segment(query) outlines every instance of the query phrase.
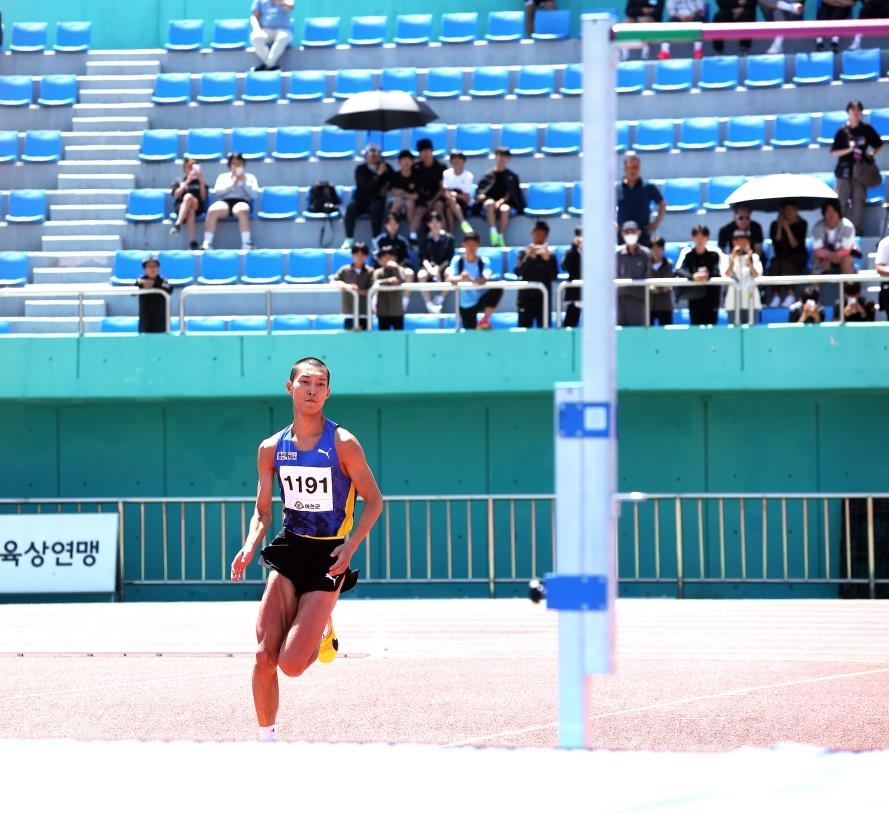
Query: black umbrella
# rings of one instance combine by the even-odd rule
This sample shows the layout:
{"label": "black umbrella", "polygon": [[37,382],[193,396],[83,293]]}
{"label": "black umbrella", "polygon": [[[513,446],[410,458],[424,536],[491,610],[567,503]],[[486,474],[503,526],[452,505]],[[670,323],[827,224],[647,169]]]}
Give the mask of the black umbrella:
{"label": "black umbrella", "polygon": [[805,210],[820,209],[826,200],[837,200],[837,193],[826,183],[819,178],[810,175],[787,173],[778,173],[754,178],[746,182],[727,197],[725,202],[730,206],[744,204],[755,210],[777,212],[784,200],[793,200],[799,209]]}
{"label": "black umbrella", "polygon": [[422,126],[438,118],[436,114],[429,106],[403,91],[365,91],[356,94],[345,100],[336,114],[326,120],[326,123],[337,126],[345,130],[385,131]]}

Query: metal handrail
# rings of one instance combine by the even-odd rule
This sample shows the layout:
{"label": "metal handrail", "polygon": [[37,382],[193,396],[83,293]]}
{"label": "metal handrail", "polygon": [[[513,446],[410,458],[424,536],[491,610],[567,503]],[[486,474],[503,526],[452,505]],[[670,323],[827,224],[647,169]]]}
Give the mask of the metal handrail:
{"label": "metal handrail", "polygon": [[[752,285],[759,287],[767,287],[785,285],[797,285],[801,284],[816,285],[822,283],[846,283],[854,281],[862,283],[885,283],[887,279],[874,271],[851,274],[824,274],[768,276],[758,277],[750,281]],[[834,314],[835,319],[826,322],[843,324],[845,321],[844,308],[839,308],[839,318]],[[842,300],[842,292],[840,292],[840,300]]]}

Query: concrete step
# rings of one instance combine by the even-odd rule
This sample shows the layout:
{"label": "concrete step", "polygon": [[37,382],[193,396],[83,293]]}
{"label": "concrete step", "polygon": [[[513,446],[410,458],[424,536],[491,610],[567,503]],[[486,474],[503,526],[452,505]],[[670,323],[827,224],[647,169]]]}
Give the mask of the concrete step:
{"label": "concrete step", "polygon": [[123,204],[86,205],[78,204],[51,204],[49,208],[50,212],[50,222],[57,221],[72,221],[79,222],[84,220],[123,221],[127,206]]}
{"label": "concrete step", "polygon": [[66,147],[81,146],[92,146],[100,144],[110,147],[115,145],[141,143],[141,131],[130,130],[116,131],[100,131],[86,130],[77,132],[70,131],[63,133],[63,142]]}
{"label": "concrete step", "polygon": [[108,161],[118,161],[123,160],[137,162],[140,146],[139,144],[114,144],[106,145],[93,142],[90,146],[85,144],[77,145],[66,145],[64,149],[65,161],[99,163],[104,164]]}
{"label": "concrete step", "polygon": [[101,267],[110,269],[114,261],[114,251],[78,250],[70,250],[60,249],[38,252],[30,252],[32,267],[44,269],[56,268],[61,269],[77,269],[84,268],[89,269]]}
{"label": "concrete step", "polygon": [[88,267],[60,268],[33,268],[31,274],[34,285],[42,284],[47,285],[68,285],[109,284],[111,273],[111,268],[98,267],[94,268]]}
{"label": "concrete step", "polygon": [[90,234],[82,235],[60,234],[44,234],[41,238],[41,247],[43,252],[57,252],[63,250],[85,252],[115,252],[123,248],[121,235],[115,234]]}
{"label": "concrete step", "polygon": [[[124,116],[120,115],[109,115],[104,111],[118,112],[120,105],[96,105],[88,106],[94,109],[90,115],[83,115],[87,111],[79,106],[77,110],[78,115],[71,118],[71,130],[75,132],[94,131],[116,131],[141,132],[149,127],[149,120],[147,116],[141,115]],[[103,110],[94,110],[101,107]]]}
{"label": "concrete step", "polygon": [[[67,299],[57,299],[50,297],[26,300],[24,314],[27,317],[79,317],[80,304],[77,298]],[[104,299],[84,299],[82,303],[84,316],[100,317],[106,314],[106,304]]]}
{"label": "concrete step", "polygon": [[132,75],[157,74],[160,70],[160,60],[125,59],[109,60],[88,59],[86,63],[86,74],[94,76],[111,74],[118,75]]}
{"label": "concrete step", "polygon": [[109,190],[114,189],[129,190],[135,188],[135,175],[122,173],[93,173],[89,174],[85,173],[60,173],[57,177],[57,185],[60,190]]}
{"label": "concrete step", "polygon": [[44,236],[57,235],[67,235],[78,238],[89,235],[105,236],[110,235],[123,235],[127,225],[126,220],[92,220],[84,219],[67,221],[61,220],[47,220],[44,224]]}
{"label": "concrete step", "polygon": [[[50,190],[48,196],[50,207],[59,206],[69,207],[81,211],[88,210],[94,206],[126,206],[128,190],[85,190],[80,188],[73,190]],[[75,219],[72,215],[67,219]],[[79,174],[76,178],[83,178]]]}
{"label": "concrete step", "polygon": [[78,87],[82,95],[84,90],[111,89],[135,89],[155,86],[156,73],[132,74],[117,74],[113,68],[109,68],[106,73],[99,75],[86,75],[78,77]]}
{"label": "concrete step", "polygon": [[139,165],[139,161],[134,159],[125,159],[111,158],[103,160],[80,160],[67,158],[57,162],[60,172],[66,174],[93,174],[102,173],[115,174],[125,170],[136,169]]}
{"label": "concrete step", "polygon": [[152,88],[141,87],[129,89],[83,89],[79,91],[79,98],[82,103],[93,104],[122,104],[144,102],[150,102],[153,94]]}
{"label": "concrete step", "polygon": [[[10,333],[17,334],[77,334],[80,330],[78,318],[18,318],[10,321]],[[91,318],[92,330],[98,330],[102,318]],[[89,330],[85,322],[85,331]]]}

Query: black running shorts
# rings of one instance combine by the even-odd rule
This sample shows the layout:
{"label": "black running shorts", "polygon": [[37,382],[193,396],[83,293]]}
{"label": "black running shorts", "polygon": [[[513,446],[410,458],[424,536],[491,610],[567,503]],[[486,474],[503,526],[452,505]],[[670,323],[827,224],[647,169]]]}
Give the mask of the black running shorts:
{"label": "black running shorts", "polygon": [[345,573],[332,577],[328,572],[334,561],[331,552],[342,543],[343,539],[319,540],[294,534],[285,529],[268,545],[264,547],[261,553],[261,559],[267,567],[280,573],[292,582],[297,596],[313,591],[334,592],[342,587],[342,593],[349,590],[357,584],[358,570],[347,569]]}

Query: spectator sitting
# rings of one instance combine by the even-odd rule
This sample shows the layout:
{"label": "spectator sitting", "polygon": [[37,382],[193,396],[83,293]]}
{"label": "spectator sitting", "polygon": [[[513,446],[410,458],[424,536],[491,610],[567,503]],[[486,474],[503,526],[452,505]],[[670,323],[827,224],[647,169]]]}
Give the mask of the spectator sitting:
{"label": "spectator sitting", "polygon": [[[757,0],[716,0],[717,10],[711,19],[715,23],[752,23],[756,21]],[[739,53],[743,56],[748,54],[752,43],[751,39],[742,39],[739,43]],[[724,53],[724,40],[714,40],[713,44],[715,53],[720,54]]]}
{"label": "spectator sitting", "polygon": [[[367,244],[361,241],[355,241],[351,248],[352,262],[342,266],[332,275],[331,279],[345,284],[351,291],[358,293],[359,322],[357,330],[368,330],[367,313],[367,294],[373,282],[374,276],[373,270],[367,263],[369,252]],[[342,312],[345,316],[344,323],[345,330],[352,330],[356,328],[353,314],[354,298],[344,290],[341,297],[341,306]]]}
{"label": "spectator sitting", "polygon": [[[491,329],[490,317],[502,298],[502,289],[497,288],[485,289],[480,287],[492,279],[493,275],[487,258],[478,254],[480,239],[477,233],[472,232],[464,236],[462,253],[453,256],[446,280],[454,284],[462,282],[474,283],[476,287],[459,289],[459,308],[463,330]],[[481,321],[476,319],[478,311],[484,311]]]}
{"label": "spectator sitting", "polygon": [[[627,0],[625,8],[625,23],[661,23],[664,9],[664,0]],[[649,49],[646,43],[641,48],[639,58],[645,60],[649,59]],[[621,48],[621,59],[626,59],[630,56],[627,48]]]}
{"label": "spectator sitting", "polygon": [[437,211],[440,215],[444,210],[444,194],[442,186],[442,180],[446,169],[444,165],[434,157],[433,142],[427,138],[417,140],[416,146],[419,156],[418,161],[414,164],[413,173],[417,186],[417,196],[413,219],[410,225],[410,240],[413,245],[418,244],[418,233],[426,215],[432,211]]}
{"label": "spectator sitting", "polygon": [[[404,312],[403,297],[399,291],[389,292],[377,291],[376,310],[380,330],[404,330]],[[384,285],[396,286],[405,282],[405,269],[397,262],[393,245],[389,243],[383,243],[378,247],[377,258],[378,264],[373,273],[373,280]]]}
{"label": "spectator sitting", "polygon": [[[816,20],[821,21],[826,21],[847,20],[851,18],[855,0],[817,0]],[[839,50],[839,36],[832,36],[830,45],[831,49],[836,54]],[[816,50],[820,51],[824,50],[824,42],[823,37],[816,37]]]}
{"label": "spectator sitting", "polygon": [[279,62],[292,40],[291,15],[294,8],[294,0],[253,0],[250,18],[251,28],[251,41],[260,64],[251,69],[255,71],[279,70]]}
{"label": "spectator sitting", "polygon": [[208,195],[207,185],[200,166],[194,158],[186,158],[183,162],[183,178],[174,180],[171,190],[175,203],[177,214],[176,221],[170,229],[170,235],[179,234],[182,223],[186,223],[191,250],[197,250],[199,246],[196,240],[196,218],[204,212]]}
{"label": "spectator sitting", "polygon": [[[624,160],[624,177],[618,189],[617,214],[617,223],[622,224],[628,221],[634,221],[639,225],[640,231],[639,243],[645,246],[649,245],[653,234],[659,229],[666,212],[666,202],[656,186],[643,180],[640,173],[641,163],[639,156],[634,153],[628,153]],[[651,210],[652,204],[656,205],[657,211],[654,221],[651,220]],[[618,243],[622,242],[622,236],[618,229]]]}
{"label": "spectator sitting", "polygon": [[762,260],[764,235],[762,227],[759,222],[752,220],[751,208],[745,204],[739,204],[734,207],[734,218],[720,228],[717,238],[717,245],[720,251],[727,254],[732,251],[735,231],[741,230],[749,232],[752,249]]}
{"label": "spectator sitting", "polygon": [[[654,287],[650,291],[649,311],[650,315],[649,323],[664,326],[673,324],[673,310],[672,287]],[[658,237],[652,240],[650,248],[651,258],[650,277],[655,278],[668,278],[673,276],[673,270],[669,260],[664,256],[665,242],[664,237]]]}
{"label": "spectator sitting", "polygon": [[[573,242],[564,255],[561,268],[567,273],[570,281],[582,281],[582,246],[583,240],[581,227],[575,227]],[[567,287],[564,296],[566,307],[562,325],[567,328],[578,328],[582,311],[582,291],[577,287]]]}
{"label": "spectator sitting", "polygon": [[540,8],[547,10],[554,10],[556,7],[554,0],[525,0],[525,34],[530,39],[534,31],[534,24],[537,10]]}
{"label": "spectator sitting", "polygon": [[[666,22],[677,23],[706,22],[708,14],[707,0],[666,0],[665,12],[667,16]],[[671,58],[670,42],[663,42],[657,58],[662,59]],[[700,59],[703,55],[702,41],[695,41],[693,47],[693,59]]]}
{"label": "spectator sitting", "polygon": [[713,325],[717,324],[720,295],[717,286],[705,284],[710,280],[718,277],[721,263],[721,251],[709,249],[708,244],[710,232],[706,224],[696,224],[691,231],[693,245],[684,249],[678,258],[675,270],[676,275],[699,283],[700,287],[682,287],[681,294],[688,300],[690,325]]}
{"label": "spectator sitting", "polygon": [[[807,221],[802,218],[795,202],[788,199],[781,204],[777,218],[770,226],[770,236],[773,252],[768,272],[769,276],[796,276],[805,274],[808,261],[808,252],[805,245],[808,226]],[[771,307],[790,307],[795,300],[793,285],[779,290],[776,286],[770,303]]]}
{"label": "spectator sitting", "polygon": [[[889,235],[880,241],[877,247],[875,259],[875,271],[882,277],[889,277]],[[885,313],[889,314],[889,282],[885,282],[881,284],[879,296],[879,307]]]}
{"label": "spectator sitting", "polygon": [[854,273],[854,262],[853,251],[856,247],[856,234],[852,221],[843,217],[839,202],[830,199],[821,206],[822,218],[813,226],[813,273],[838,273],[849,274]]}
{"label": "spectator sitting", "polygon": [[544,327],[544,302],[550,309],[552,304],[552,284],[558,277],[558,266],[554,249],[547,244],[550,228],[545,220],[537,220],[532,228],[531,243],[519,252],[514,272],[521,280],[544,284],[548,295],[545,301],[542,292],[536,288],[519,290],[517,297],[518,328],[532,328],[536,322],[537,327]]}
{"label": "spectator sitting", "polygon": [[[858,16],[858,20],[873,19],[880,19],[889,18],[889,0],[861,0]],[[858,50],[861,46],[861,34],[855,34],[852,42],[847,50]]]}
{"label": "spectator sitting", "polygon": [[[641,230],[635,221],[627,221],[622,225],[621,234],[624,242],[616,247],[616,274],[618,279],[645,280],[651,276],[651,254],[649,248],[638,244]],[[645,287],[640,286],[621,287],[617,288],[617,325],[625,327],[646,325],[645,298]]]}
{"label": "spectator sitting", "polygon": [[[448,269],[455,252],[455,244],[453,236],[444,230],[441,216],[436,212],[432,212],[428,218],[428,233],[420,240],[417,280],[421,282],[445,282]],[[437,293],[430,298],[430,292],[422,292],[427,311],[437,313],[441,311],[445,296],[445,292]]]}
{"label": "spectator sitting", "polygon": [[472,198],[474,191],[474,174],[465,168],[466,158],[465,154],[457,150],[453,150],[450,155],[451,167],[446,169],[442,178],[442,186],[444,193],[445,215],[447,219],[448,230],[455,235],[457,223],[465,234],[474,230],[466,218],[472,203]]}
{"label": "spectator sitting", "polygon": [[397,262],[400,266],[409,265],[410,251],[410,247],[407,240],[399,233],[400,225],[400,221],[398,217],[395,213],[390,212],[384,219],[384,224],[383,231],[374,238],[374,253],[377,254],[382,243],[387,243],[393,246]]}
{"label": "spectator sitting", "polygon": [[396,156],[400,168],[390,175],[388,195],[389,205],[389,212],[395,214],[401,219],[406,219],[409,224],[413,222],[416,203],[418,197],[417,180],[413,173],[414,157],[412,151],[404,149]]}
{"label": "spectator sitting", "polygon": [[[168,309],[165,297],[143,294],[138,297],[139,311],[139,333],[166,333]],[[160,264],[156,257],[149,257],[142,261],[143,275],[136,280],[135,284],[140,290],[162,291],[168,294],[172,293],[172,285],[159,274]]]}
{"label": "spectator sitting", "polygon": [[491,246],[506,246],[505,234],[512,209],[521,214],[525,209],[525,200],[518,175],[507,167],[511,156],[509,148],[501,146],[495,149],[495,166],[479,180],[475,205],[476,212],[484,212],[489,228]]}
{"label": "spectator sitting", "polygon": [[[723,276],[735,279],[738,283],[737,294],[735,287],[728,287],[725,295],[724,306],[729,316],[729,320],[738,324],[757,324],[761,305],[759,287],[754,284],[755,279],[764,275],[760,256],[752,251],[750,232],[743,230],[735,230],[731,252],[726,258],[724,255],[721,269]],[[738,307],[740,308],[739,320],[736,320]]]}
{"label": "spectator sitting", "polygon": [[843,284],[843,296],[845,304],[838,301],[834,308],[834,315],[839,314],[842,307],[844,322],[874,322],[876,318],[876,308],[874,302],[862,295],[860,281],[852,281]]}
{"label": "spectator sitting", "polygon": [[378,145],[371,143],[365,147],[365,161],[357,166],[354,173],[355,189],[344,215],[344,226],[346,237],[343,248],[350,246],[354,237],[355,223],[358,215],[368,213],[371,218],[371,235],[378,235],[383,230],[383,217],[388,178],[392,170],[391,166],[383,160]]}
{"label": "spectator sitting", "polygon": [[250,226],[250,216],[253,199],[260,190],[257,180],[254,175],[245,171],[245,161],[242,153],[231,153],[228,158],[228,172],[221,173],[217,178],[212,191],[216,201],[208,208],[204,231],[204,237],[202,246],[204,250],[212,249],[218,219],[233,215],[238,220],[242,250],[248,250],[253,248]]}
{"label": "spectator sitting", "polygon": [[825,310],[820,304],[820,294],[818,288],[814,286],[807,286],[803,290],[799,299],[789,308],[788,321],[792,323],[807,324],[821,324],[825,319]]}
{"label": "spectator sitting", "polygon": [[[763,17],[768,22],[796,22],[803,19],[804,11],[804,3],[787,0],[758,0]],[[784,37],[779,35],[775,37],[766,51],[767,54],[778,54],[783,53],[783,45]]]}

